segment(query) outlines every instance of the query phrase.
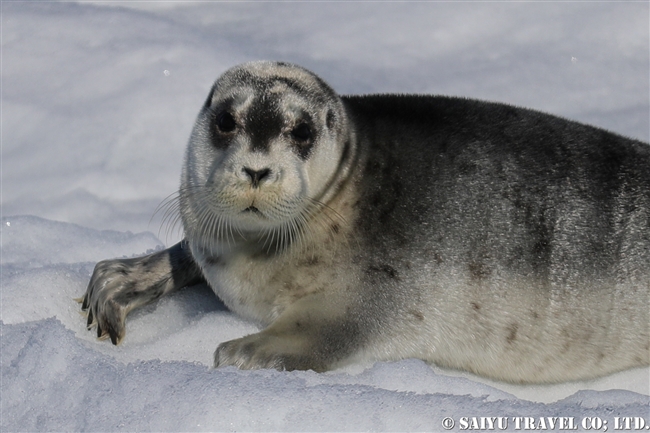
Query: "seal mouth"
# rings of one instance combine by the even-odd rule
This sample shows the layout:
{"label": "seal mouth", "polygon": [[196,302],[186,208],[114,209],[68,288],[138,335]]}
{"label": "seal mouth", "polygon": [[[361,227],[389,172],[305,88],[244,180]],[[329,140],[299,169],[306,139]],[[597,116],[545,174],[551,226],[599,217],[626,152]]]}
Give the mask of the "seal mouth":
{"label": "seal mouth", "polygon": [[261,214],[261,212],[254,206],[249,206],[249,207],[243,210],[242,212],[246,213],[251,212],[257,214]]}

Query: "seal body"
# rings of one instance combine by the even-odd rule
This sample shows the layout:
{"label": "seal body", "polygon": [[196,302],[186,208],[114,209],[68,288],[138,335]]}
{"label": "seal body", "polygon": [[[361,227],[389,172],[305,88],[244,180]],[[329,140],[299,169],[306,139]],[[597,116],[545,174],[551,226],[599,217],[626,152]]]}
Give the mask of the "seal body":
{"label": "seal body", "polygon": [[257,62],[234,67],[217,80],[200,113],[188,145],[178,202],[186,237],[181,244],[146,258],[100,262],[81,306],[89,311],[89,326],[97,324],[98,336],[110,337],[117,344],[124,335],[124,319],[129,310],[178,288],[204,279],[231,310],[266,327],[261,332],[220,344],[215,354],[215,366],[235,365],[241,368],[312,369],[322,371],[361,358],[392,360],[411,357],[505,381],[536,383],[584,379],[650,363],[650,145],[592,127],[530,110],[500,104],[448,97],[391,95],[339,96],[312,72],[285,63]]}

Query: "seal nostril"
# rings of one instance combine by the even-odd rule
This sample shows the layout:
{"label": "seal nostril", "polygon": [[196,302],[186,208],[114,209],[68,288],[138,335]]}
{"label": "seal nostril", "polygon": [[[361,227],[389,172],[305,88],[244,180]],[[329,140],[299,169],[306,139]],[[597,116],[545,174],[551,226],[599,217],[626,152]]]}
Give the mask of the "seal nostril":
{"label": "seal nostril", "polygon": [[269,168],[267,168],[260,170],[253,170],[247,167],[244,167],[243,170],[249,177],[251,180],[252,185],[255,189],[259,186],[259,182],[270,175],[271,171]]}

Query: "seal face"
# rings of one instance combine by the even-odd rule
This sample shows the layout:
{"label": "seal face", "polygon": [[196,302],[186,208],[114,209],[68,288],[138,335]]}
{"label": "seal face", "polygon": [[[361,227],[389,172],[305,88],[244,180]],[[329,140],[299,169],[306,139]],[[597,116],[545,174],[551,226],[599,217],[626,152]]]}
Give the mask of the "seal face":
{"label": "seal face", "polygon": [[253,62],[230,69],[217,80],[199,114],[188,145],[177,204],[186,234],[185,240],[167,250],[142,258],[99,262],[82,302],[89,314],[88,327],[97,326],[98,337],[121,342],[127,312],[185,285],[206,281],[231,310],[266,327],[260,333],[223,343],[215,351],[215,366],[234,365],[243,368],[313,369],[320,372],[359,358],[390,360],[413,357],[497,379],[515,382],[553,382],[588,378],[650,363],[650,146],[603,130],[534,111],[501,104],[437,96],[370,95],[340,97],[316,75],[300,67],[280,62]]}
{"label": "seal face", "polygon": [[[278,247],[292,241],[286,236],[298,236],[302,225],[314,207],[314,200],[327,199],[328,185],[338,173],[342,155],[350,144],[339,139],[347,133],[346,120],[341,99],[325,84],[312,74],[296,67],[260,63],[230,70],[216,82],[198,118],[188,149],[181,182],[181,212],[190,245],[205,244],[209,239],[204,235],[216,228],[219,232],[211,240],[235,237],[230,231],[236,232],[239,240],[249,234],[269,233],[268,243]],[[221,248],[217,245],[203,245],[207,248]]]}

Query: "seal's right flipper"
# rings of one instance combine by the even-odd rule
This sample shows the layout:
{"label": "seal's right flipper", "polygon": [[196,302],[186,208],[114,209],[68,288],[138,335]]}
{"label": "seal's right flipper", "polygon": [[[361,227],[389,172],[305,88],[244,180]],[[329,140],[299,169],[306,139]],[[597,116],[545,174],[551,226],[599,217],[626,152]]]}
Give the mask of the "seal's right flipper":
{"label": "seal's right flipper", "polygon": [[98,338],[103,339],[110,338],[113,344],[119,344],[125,335],[125,317],[133,309],[149,303],[179,288],[205,281],[200,269],[193,259],[189,249],[183,241],[167,249],[153,254],[138,258],[105,260],[97,263],[85,294],[81,300],[83,310],[88,312],[88,330],[96,325]]}

